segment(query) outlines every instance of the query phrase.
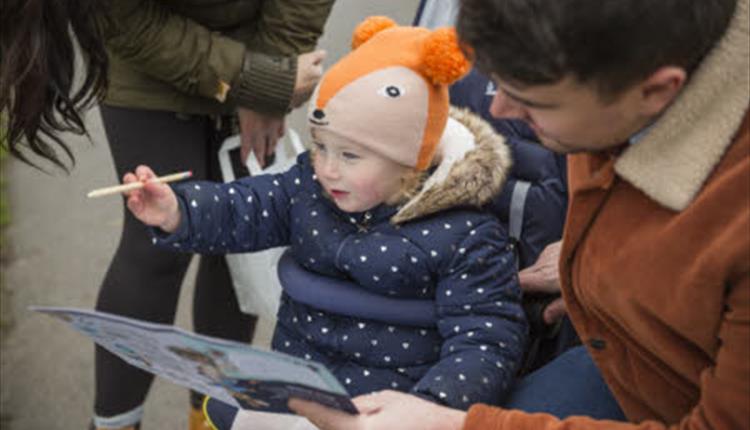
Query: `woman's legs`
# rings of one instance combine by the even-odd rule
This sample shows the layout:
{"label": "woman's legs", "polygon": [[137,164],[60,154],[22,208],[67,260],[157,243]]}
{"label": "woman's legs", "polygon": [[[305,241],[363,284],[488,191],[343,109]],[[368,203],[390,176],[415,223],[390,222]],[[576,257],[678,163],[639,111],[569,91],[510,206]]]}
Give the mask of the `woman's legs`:
{"label": "woman's legs", "polygon": [[[103,281],[96,306],[97,310],[144,320],[170,324],[174,320],[181,283],[192,255],[178,253],[153,246],[145,226],[137,220],[125,208],[125,217],[119,245]],[[174,113],[139,110],[102,106],[101,110],[118,177],[140,164],[147,164],[160,174],[192,169],[195,179],[207,179],[211,169],[207,160],[211,150],[211,130],[207,118],[178,119]],[[97,425],[115,428],[131,425],[140,421],[141,407],[153,379],[152,375],[131,366],[98,346],[95,354],[96,380],[95,420]],[[196,300],[210,309],[200,310],[194,314],[196,330],[216,336],[246,341],[250,336],[250,317],[241,318],[236,302],[227,298],[232,292],[231,281],[225,267],[215,261],[224,257],[219,256],[211,263],[202,262],[196,287]]]}
{"label": "woman's legs", "polygon": [[579,346],[570,349],[536,371],[519,380],[502,406],[505,408],[522,410],[528,412],[545,412],[563,418],[574,415],[583,415],[598,419],[606,419],[626,422],[626,418],[602,378],[598,369],[583,346]]}

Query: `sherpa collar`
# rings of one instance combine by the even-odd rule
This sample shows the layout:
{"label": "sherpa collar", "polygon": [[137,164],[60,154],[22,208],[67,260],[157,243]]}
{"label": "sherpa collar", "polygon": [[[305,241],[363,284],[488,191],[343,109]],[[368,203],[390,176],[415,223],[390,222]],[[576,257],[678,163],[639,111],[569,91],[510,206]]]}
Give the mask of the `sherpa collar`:
{"label": "sherpa collar", "polygon": [[618,174],[660,204],[677,212],[685,209],[699,192],[707,178],[732,142],[750,103],[750,33],[749,28],[750,0],[738,0],[735,12],[727,32],[710,52],[690,79],[689,83],[673,103],[638,143],[627,148],[616,162],[615,169]]}

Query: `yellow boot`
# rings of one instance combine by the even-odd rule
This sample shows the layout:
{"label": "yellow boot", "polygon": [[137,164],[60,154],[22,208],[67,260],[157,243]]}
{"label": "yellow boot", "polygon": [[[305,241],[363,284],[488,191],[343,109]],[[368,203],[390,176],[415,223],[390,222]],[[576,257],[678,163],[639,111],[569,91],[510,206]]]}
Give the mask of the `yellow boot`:
{"label": "yellow boot", "polygon": [[204,416],[202,409],[190,407],[188,430],[213,430],[212,428]]}

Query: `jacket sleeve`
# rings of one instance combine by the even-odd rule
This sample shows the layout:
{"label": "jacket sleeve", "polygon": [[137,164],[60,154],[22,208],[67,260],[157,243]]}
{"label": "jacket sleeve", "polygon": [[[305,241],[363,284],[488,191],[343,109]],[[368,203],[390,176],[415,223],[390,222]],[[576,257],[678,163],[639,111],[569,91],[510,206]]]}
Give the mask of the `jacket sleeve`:
{"label": "jacket sleeve", "polygon": [[154,0],[126,1],[113,0],[109,4],[108,13],[104,33],[105,41],[109,50],[137,70],[169,84],[186,94],[214,98],[220,93],[220,81],[228,83],[233,81],[241,71],[246,47],[240,42],[210,30],[194,21],[171,11],[168,7]]}
{"label": "jacket sleeve", "polygon": [[437,285],[436,300],[439,333],[444,339],[439,360],[412,389],[414,393],[427,396],[449,406],[464,409],[477,402],[497,404],[510,387],[523,354],[527,333],[527,324],[520,303],[521,295],[517,280],[513,254],[507,246],[507,237],[505,231],[495,219],[476,226],[460,244]]}
{"label": "jacket sleeve", "polygon": [[[211,30],[193,20],[172,11],[164,5],[154,0],[111,1],[103,31],[108,49],[137,70],[163,82],[167,82],[185,94],[223,100],[230,88],[230,98],[237,105],[275,114],[284,114],[289,104],[296,77],[296,54],[314,48],[330,10],[330,0],[309,0],[305,2],[264,1],[261,21],[250,50],[241,42]],[[308,19],[306,27],[298,23]],[[281,21],[290,18],[289,22]]]}
{"label": "jacket sleeve", "polygon": [[297,71],[297,54],[312,51],[315,47],[330,13],[334,0],[265,0],[263,4],[256,31],[248,46],[249,50],[244,59],[242,70],[232,85],[232,89],[229,94],[241,106],[273,114],[286,114],[293,93]]}
{"label": "jacket sleeve", "polygon": [[718,333],[720,344],[715,365],[703,370],[700,376],[701,395],[696,406],[676,424],[670,425],[655,421],[644,421],[640,423],[621,423],[610,421],[599,421],[584,417],[573,417],[561,420],[547,414],[531,414],[482,405],[475,405],[469,410],[463,429],[468,430],[653,430],[699,430],[722,429],[749,429],[748,406],[750,402],[750,362],[748,348],[748,339],[750,339],[750,275],[745,274],[742,279],[734,283],[728,295],[726,311]]}
{"label": "jacket sleeve", "polygon": [[252,50],[274,55],[290,55],[312,51],[315,47],[318,39],[323,32],[325,24],[333,6],[334,0],[265,0],[263,4],[258,29],[249,45]]}
{"label": "jacket sleeve", "polygon": [[188,182],[174,187],[181,213],[181,220],[177,230],[169,235],[156,228],[152,229],[154,244],[186,252],[194,252],[203,254],[247,252],[253,252],[275,247],[288,245],[290,241],[290,208],[294,201],[295,195],[301,189],[300,180],[302,170],[298,164],[283,174],[248,177],[226,184],[203,181]]}

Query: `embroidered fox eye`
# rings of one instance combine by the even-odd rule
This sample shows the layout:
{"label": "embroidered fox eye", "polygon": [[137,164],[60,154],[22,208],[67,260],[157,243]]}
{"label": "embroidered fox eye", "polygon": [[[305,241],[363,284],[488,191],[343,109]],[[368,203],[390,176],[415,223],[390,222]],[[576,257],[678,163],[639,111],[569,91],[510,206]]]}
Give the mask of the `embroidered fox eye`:
{"label": "embroidered fox eye", "polygon": [[389,85],[382,88],[378,91],[379,94],[390,98],[397,98],[405,94],[405,90],[401,87],[394,85]]}

